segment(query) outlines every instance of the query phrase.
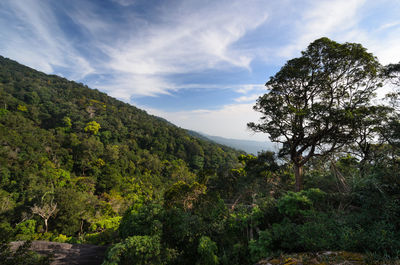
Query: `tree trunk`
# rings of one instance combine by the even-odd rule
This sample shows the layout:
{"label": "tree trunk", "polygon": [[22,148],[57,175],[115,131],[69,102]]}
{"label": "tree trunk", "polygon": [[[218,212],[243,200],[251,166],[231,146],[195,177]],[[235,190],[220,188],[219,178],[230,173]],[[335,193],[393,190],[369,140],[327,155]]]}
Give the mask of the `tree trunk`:
{"label": "tree trunk", "polygon": [[295,191],[298,192],[302,190],[303,190],[303,166],[301,166],[294,164],[295,180]]}
{"label": "tree trunk", "polygon": [[48,220],[46,219],[44,219],[45,225],[45,233],[49,232],[48,231]]}

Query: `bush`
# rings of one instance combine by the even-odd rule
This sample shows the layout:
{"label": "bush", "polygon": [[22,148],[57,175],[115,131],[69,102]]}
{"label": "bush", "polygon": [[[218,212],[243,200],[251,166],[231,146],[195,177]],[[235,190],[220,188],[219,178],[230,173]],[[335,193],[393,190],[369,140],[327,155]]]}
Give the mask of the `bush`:
{"label": "bush", "polygon": [[131,207],[124,215],[121,221],[119,229],[120,234],[122,238],[126,238],[130,236],[138,236],[153,235],[160,234],[162,229],[162,223],[159,221],[162,211],[160,204],[148,203],[141,205],[137,210],[137,207]]}
{"label": "bush", "polygon": [[117,230],[120,224],[122,217],[118,216],[114,217],[99,220],[96,222],[92,223],[89,229],[92,232],[98,232],[111,229],[112,230]]}
{"label": "bush", "polygon": [[59,235],[53,238],[52,241],[63,243],[67,242],[72,238],[62,234],[59,234]]}
{"label": "bush", "polygon": [[27,220],[17,225],[15,229],[15,234],[16,234],[15,238],[18,240],[31,240],[34,238],[36,225],[36,221],[34,220]]}
{"label": "bush", "polygon": [[105,260],[102,265],[122,265],[127,264],[144,265],[158,265],[165,264],[161,257],[161,247],[160,240],[158,236],[133,236],[127,238],[120,243],[115,244],[108,252]]}
{"label": "bush", "polygon": [[297,223],[301,223],[305,221],[305,217],[313,214],[317,208],[324,208],[324,200],[326,193],[318,189],[311,188],[313,189],[304,190],[300,192],[292,192],[290,191],[279,199],[277,202],[277,206],[279,213],[289,218]]}
{"label": "bush", "polygon": [[14,232],[14,231],[11,226],[8,222],[1,222],[0,225],[0,243],[6,242],[10,240]]}
{"label": "bush", "polygon": [[251,240],[249,243],[249,249],[251,257],[252,262],[256,262],[271,255],[272,251],[271,252],[272,242],[272,236],[270,231],[266,230],[267,231],[260,231],[258,240]]}
{"label": "bush", "polygon": [[217,246],[216,243],[206,236],[202,236],[199,241],[198,247],[197,249],[199,256],[199,260],[195,263],[198,265],[216,265],[220,263],[216,254],[217,250]]}

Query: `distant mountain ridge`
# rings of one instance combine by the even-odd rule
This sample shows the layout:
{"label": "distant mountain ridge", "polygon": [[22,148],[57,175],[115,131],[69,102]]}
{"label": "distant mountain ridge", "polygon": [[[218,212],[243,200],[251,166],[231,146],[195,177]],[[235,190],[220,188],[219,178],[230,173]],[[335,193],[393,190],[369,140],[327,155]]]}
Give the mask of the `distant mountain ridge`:
{"label": "distant mountain ridge", "polygon": [[188,130],[188,133],[198,138],[206,140],[210,140],[218,144],[220,144],[239,150],[244,151],[247,153],[256,155],[260,152],[265,151],[276,151],[277,149],[274,143],[267,141],[260,141],[248,140],[236,139],[226,138],[218,136],[214,136],[203,133]]}

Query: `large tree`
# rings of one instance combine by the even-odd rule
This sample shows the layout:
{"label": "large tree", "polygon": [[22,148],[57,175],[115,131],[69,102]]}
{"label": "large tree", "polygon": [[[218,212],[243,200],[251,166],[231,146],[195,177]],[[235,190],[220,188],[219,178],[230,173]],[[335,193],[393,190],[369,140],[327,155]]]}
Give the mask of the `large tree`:
{"label": "large tree", "polygon": [[293,164],[296,182],[294,190],[299,191],[303,189],[303,166],[313,157],[327,155],[355,140],[357,129],[359,125],[357,116],[367,111],[375,94],[375,90],[382,85],[381,66],[375,57],[359,44],[353,43],[340,44],[327,38],[323,38],[313,41],[299,58],[290,59],[266,84],[268,92],[257,100],[254,109],[262,113],[260,124],[248,123],[248,127],[255,131],[268,133],[272,141],[282,143],[280,154],[289,157]]}
{"label": "large tree", "polygon": [[386,95],[393,110],[389,118],[385,128],[383,128],[381,132],[381,136],[393,147],[397,149],[400,148],[400,62],[396,64],[390,64],[385,67],[385,72],[386,76],[389,81],[389,84],[392,84],[394,87],[393,92]]}

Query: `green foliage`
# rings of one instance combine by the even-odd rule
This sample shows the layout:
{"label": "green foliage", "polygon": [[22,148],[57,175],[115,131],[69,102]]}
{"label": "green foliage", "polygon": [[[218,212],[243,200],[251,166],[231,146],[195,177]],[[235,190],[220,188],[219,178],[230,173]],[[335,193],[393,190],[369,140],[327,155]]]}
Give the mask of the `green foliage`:
{"label": "green foliage", "polygon": [[215,265],[219,264],[218,258],[216,255],[217,251],[217,247],[216,243],[212,241],[209,237],[205,236],[202,236],[199,241],[198,247],[197,249],[199,256],[199,258],[196,264],[201,265]]}
{"label": "green foliage", "polygon": [[100,127],[101,128],[100,124],[95,121],[92,121],[87,123],[85,128],[84,129],[85,132],[89,132],[93,134],[93,135],[97,135],[99,131]]}
{"label": "green foliage", "polygon": [[272,253],[271,252],[273,239],[270,231],[266,230],[267,231],[260,231],[259,235],[258,240],[251,240],[249,243],[249,249],[251,257],[252,262],[256,262],[264,258],[265,258],[269,257]]}
{"label": "green foliage", "polygon": [[40,255],[30,250],[29,250],[31,243],[30,241],[26,241],[14,251],[11,250],[9,245],[4,243],[0,243],[0,263],[3,265],[24,265],[29,264],[42,265],[46,265],[50,264],[51,260],[50,258]]}
{"label": "green foliage", "polygon": [[69,242],[68,241],[72,238],[70,237],[69,237],[63,234],[59,234],[59,235],[53,238],[52,237],[52,241],[63,243]]}
{"label": "green foliage", "polygon": [[115,230],[119,227],[122,217],[118,216],[109,218],[105,219],[102,219],[96,222],[92,223],[89,229],[94,232],[95,231],[103,231],[107,229],[111,229]]}
{"label": "green foliage", "polygon": [[0,225],[0,234],[2,235],[0,241],[0,243],[4,243],[9,241],[12,237],[14,233],[14,231],[10,224],[6,222],[1,222]]}
{"label": "green foliage", "polygon": [[[372,115],[364,115],[372,108],[370,103],[374,96],[374,91],[382,86],[382,68],[377,59],[358,43],[348,43],[340,44],[327,38],[320,38],[311,43],[299,58],[290,59],[266,84],[269,91],[258,99],[254,109],[262,113],[262,124],[248,123],[248,127],[255,131],[268,133],[272,141],[282,143],[280,155],[289,157],[294,166],[294,171],[296,175],[296,191],[303,190],[303,167],[312,157],[329,155],[343,145],[352,143],[355,136],[363,137],[360,131],[368,123],[361,122],[365,116],[372,119]],[[376,116],[374,124],[378,124],[383,120]]]}
{"label": "green foliage", "polygon": [[18,240],[32,240],[35,233],[36,227],[36,221],[31,219],[30,219],[16,225],[15,230],[15,234],[16,234],[15,238]]}
{"label": "green foliage", "polygon": [[[102,220],[108,220],[124,213],[130,205],[143,203],[163,196],[164,191],[176,182],[183,181],[191,185],[197,178],[196,174],[206,170],[215,175],[237,165],[238,151],[205,140],[190,136],[186,131],[175,126],[162,119],[149,115],[145,112],[88,87],[53,75],[46,75],[0,56],[0,102],[5,103],[0,110],[0,210],[1,220],[13,227],[25,219],[31,208],[39,203],[41,196],[50,191],[54,196],[54,204],[57,204],[57,216],[48,220],[48,229],[54,233],[82,238],[88,232],[105,235],[104,230],[97,225]],[[37,232],[42,232],[43,227],[39,224]]]}
{"label": "green foliage", "polygon": [[68,117],[64,117],[63,120],[64,125],[66,128],[70,128],[72,127],[72,123],[70,118]]}
{"label": "green foliage", "polygon": [[313,188],[313,189],[304,190],[300,192],[292,192],[290,191],[279,199],[277,206],[280,213],[291,218],[298,217],[302,216],[311,210],[314,209],[314,205],[320,202],[324,199],[325,193],[318,189]]}
{"label": "green foliage", "polygon": [[312,203],[308,197],[303,194],[299,192],[295,193],[296,192],[288,192],[286,195],[281,198],[278,202],[278,208],[280,213],[286,215],[290,217],[295,217],[301,215],[304,211],[309,210],[311,209],[312,205]]}
{"label": "green foliage", "polygon": [[[282,125],[282,130],[270,131],[272,137],[279,140],[282,132],[297,133],[296,147],[283,143],[281,155],[288,155],[292,161],[280,160],[273,152],[262,152],[258,156],[243,155],[231,149],[191,136],[185,131],[167,122],[85,86],[54,76],[49,76],[0,57],[0,101],[8,104],[0,112],[0,227],[1,241],[35,239],[74,243],[113,244],[103,264],[202,264],[247,265],[282,252],[346,250],[394,258],[400,256],[400,183],[399,115],[394,109],[388,115],[387,108],[369,106],[373,90],[380,85],[379,65],[359,44],[338,44],[325,38],[313,42],[302,56],[289,61],[267,84],[271,91],[259,99],[257,105],[270,123],[257,125],[259,130]],[[353,55],[361,66],[343,74],[358,88],[355,94],[346,94],[348,84],[336,79],[333,93],[337,100],[327,106],[332,91],[325,83],[346,67]],[[39,216],[31,217],[34,206],[51,202],[57,207],[57,215],[47,220],[50,233],[45,231]],[[5,244],[1,249],[0,257],[15,256],[1,264],[13,261],[17,264],[41,264],[39,260],[21,248],[22,255],[13,255]],[[295,193],[290,191],[303,166],[305,171],[305,190]],[[304,95],[315,96],[313,104],[303,104]],[[297,163],[298,175],[291,173],[293,163]],[[357,78],[371,81],[359,85]],[[338,151],[329,156],[322,156],[331,151]],[[285,89],[289,96],[281,98]]]}
{"label": "green foliage", "polygon": [[121,242],[114,245],[108,252],[105,260],[102,265],[125,265],[123,264],[151,265],[166,264],[162,260],[161,252],[160,239],[156,236],[132,236],[128,237]]}
{"label": "green foliage", "polygon": [[1,108],[0,109],[0,116],[5,115],[9,112],[8,110]]}
{"label": "green foliage", "polygon": [[130,236],[159,235],[162,230],[162,224],[160,220],[162,213],[162,207],[158,204],[150,203],[146,203],[142,205],[133,205],[124,215],[121,221],[121,224],[119,228],[120,234],[122,238],[126,238]]}
{"label": "green foliage", "polygon": [[174,184],[167,190],[164,195],[165,205],[168,207],[180,207],[186,210],[193,209],[194,205],[201,195],[205,194],[206,190],[206,186],[197,182],[195,182],[190,185],[182,181],[178,181],[178,182]]}
{"label": "green foliage", "polygon": [[18,105],[17,109],[22,112],[27,112],[28,110],[26,106],[24,105]]}

